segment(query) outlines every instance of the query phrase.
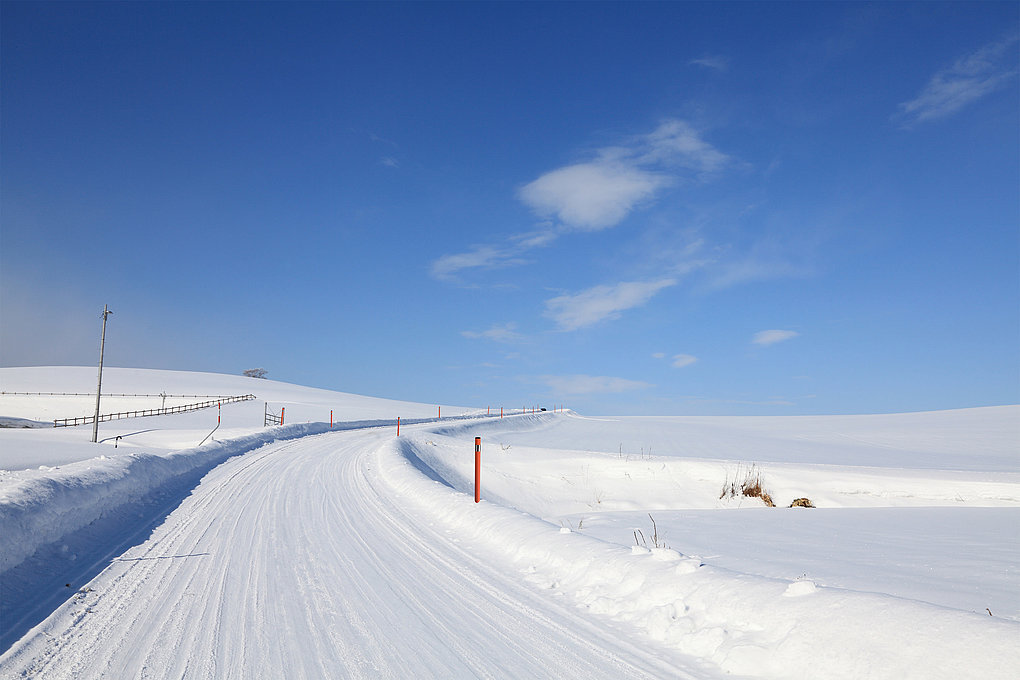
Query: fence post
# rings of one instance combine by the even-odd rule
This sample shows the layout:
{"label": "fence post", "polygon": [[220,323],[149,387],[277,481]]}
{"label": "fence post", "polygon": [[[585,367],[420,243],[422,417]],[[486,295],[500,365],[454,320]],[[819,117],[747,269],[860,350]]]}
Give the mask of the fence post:
{"label": "fence post", "polygon": [[481,452],[481,438],[476,436],[475,439],[475,497],[474,499],[476,503],[480,503],[480,474]]}

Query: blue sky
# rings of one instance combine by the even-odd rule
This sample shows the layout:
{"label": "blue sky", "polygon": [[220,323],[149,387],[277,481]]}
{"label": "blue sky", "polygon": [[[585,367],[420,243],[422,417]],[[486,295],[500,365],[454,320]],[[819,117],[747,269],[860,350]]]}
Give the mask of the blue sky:
{"label": "blue sky", "polygon": [[895,412],[1020,402],[1020,17],[1017,3],[451,3],[2,3],[0,131],[0,363],[6,366],[96,363],[102,306],[111,306],[106,365],[237,373],[261,365],[277,380],[385,397],[467,405],[567,405],[588,414],[789,414]]}

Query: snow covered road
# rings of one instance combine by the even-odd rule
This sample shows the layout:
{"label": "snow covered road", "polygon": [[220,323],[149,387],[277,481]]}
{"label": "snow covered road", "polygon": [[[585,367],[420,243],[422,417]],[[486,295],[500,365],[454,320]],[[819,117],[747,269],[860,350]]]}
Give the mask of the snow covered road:
{"label": "snow covered road", "polygon": [[84,677],[271,677],[306,678],[471,677],[570,678],[715,677],[719,672],[705,665],[685,672],[679,664],[695,664],[663,647],[633,644],[608,622],[595,620],[568,603],[546,596],[499,562],[473,555],[443,528],[412,512],[379,477],[377,450],[393,435],[388,428],[331,433],[272,444],[232,459],[215,469],[143,544],[133,547],[2,657],[3,676]]}

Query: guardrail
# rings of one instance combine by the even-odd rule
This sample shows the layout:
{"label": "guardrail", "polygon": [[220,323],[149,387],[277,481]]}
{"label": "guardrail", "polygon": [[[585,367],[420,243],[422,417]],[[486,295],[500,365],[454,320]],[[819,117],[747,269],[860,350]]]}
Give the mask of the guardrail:
{"label": "guardrail", "polygon": [[[102,422],[124,418],[164,415],[194,411],[222,404],[246,401],[256,399],[255,395],[250,394],[241,396],[233,396],[192,404],[160,408],[99,415],[99,422]],[[54,427],[64,427],[95,423],[95,416],[84,416],[75,418],[59,419],[54,419]]]}

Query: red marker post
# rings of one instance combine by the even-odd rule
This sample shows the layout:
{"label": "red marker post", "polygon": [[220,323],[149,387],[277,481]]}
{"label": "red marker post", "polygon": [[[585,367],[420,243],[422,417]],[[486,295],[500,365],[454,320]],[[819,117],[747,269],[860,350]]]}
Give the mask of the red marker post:
{"label": "red marker post", "polygon": [[399,437],[400,431],[400,417],[398,417],[397,420],[397,429],[396,436]]}
{"label": "red marker post", "polygon": [[334,428],[333,427],[333,410],[330,410],[330,429]]}
{"label": "red marker post", "polygon": [[480,503],[480,474],[481,452],[481,437],[475,437],[475,502]]}

